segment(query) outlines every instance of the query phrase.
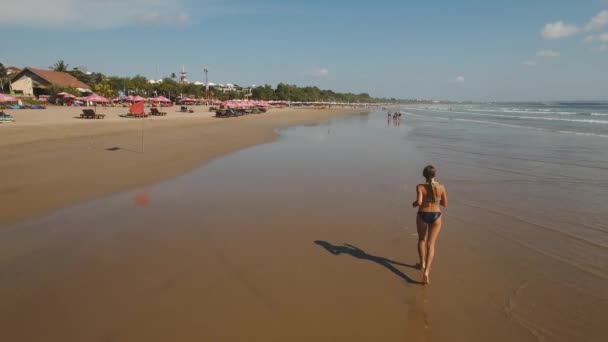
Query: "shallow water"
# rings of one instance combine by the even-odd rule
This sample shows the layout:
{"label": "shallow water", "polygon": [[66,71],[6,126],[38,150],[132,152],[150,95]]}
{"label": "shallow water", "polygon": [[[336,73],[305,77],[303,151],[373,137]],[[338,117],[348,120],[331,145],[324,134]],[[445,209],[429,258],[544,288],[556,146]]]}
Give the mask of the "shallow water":
{"label": "shallow water", "polygon": [[590,135],[608,138],[608,102],[569,102],[555,103],[519,103],[485,104],[453,105],[448,106],[438,105],[427,107],[412,108],[410,114],[422,114],[442,119],[447,119],[472,123],[479,123],[530,129],[535,130],[581,135]]}
{"label": "shallow water", "polygon": [[[358,115],[318,125],[285,129],[277,142],[247,149],[215,161],[188,174],[154,186],[97,200],[0,231],[0,329],[14,340],[83,341],[168,340],[328,340],[482,340],[601,341],[608,336],[603,317],[608,313],[608,215],[605,202],[608,185],[608,138],[580,135],[445,118],[442,112],[404,107],[401,121],[387,120],[385,112]],[[430,162],[439,167],[439,181],[447,185],[451,203],[445,214],[431,286],[417,285],[414,213],[410,206],[422,167]]]}

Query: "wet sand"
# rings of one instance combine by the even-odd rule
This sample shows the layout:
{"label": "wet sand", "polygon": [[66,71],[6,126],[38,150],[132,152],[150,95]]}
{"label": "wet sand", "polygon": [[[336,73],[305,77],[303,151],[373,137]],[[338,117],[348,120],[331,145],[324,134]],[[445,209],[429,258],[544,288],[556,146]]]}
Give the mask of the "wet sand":
{"label": "wet sand", "polygon": [[[607,161],[604,141],[586,137],[572,140],[550,133],[530,136],[528,131],[506,130],[466,123],[405,117],[399,126],[385,120],[385,112],[368,115],[351,115],[332,122],[284,129],[277,141],[238,151],[172,179],[60,210],[48,216],[0,229],[0,330],[9,340],[86,341],[286,341],[603,341],[608,333],[603,320],[608,312],[606,230],[606,211],[601,211],[604,181],[602,167]],[[418,284],[414,210],[409,207],[423,166],[432,161],[440,168],[438,180],[447,185],[451,204],[444,218],[430,287]],[[578,150],[574,157],[563,155],[567,147]],[[584,197],[593,200],[584,206],[574,205]]]}
{"label": "wet sand", "polygon": [[222,119],[214,118],[205,106],[193,106],[195,113],[180,113],[178,105],[164,109],[169,114],[165,117],[150,117],[144,120],[123,118],[118,116],[127,112],[128,108],[98,108],[97,111],[108,115],[102,120],[77,119],[82,108],[50,107],[45,110],[12,110],[16,123],[3,123],[0,127],[0,207],[3,213],[0,217],[0,225],[15,222],[89,199],[95,198],[141,185],[153,183],[181,174],[214,158],[252,145],[269,142],[276,138],[275,128],[317,122],[356,111],[356,109],[272,109],[267,113],[236,118]]}

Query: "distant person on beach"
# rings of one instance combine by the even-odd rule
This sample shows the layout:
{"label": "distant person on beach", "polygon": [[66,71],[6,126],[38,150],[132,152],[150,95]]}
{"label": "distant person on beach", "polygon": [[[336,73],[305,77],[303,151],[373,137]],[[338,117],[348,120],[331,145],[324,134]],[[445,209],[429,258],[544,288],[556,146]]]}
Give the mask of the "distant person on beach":
{"label": "distant person on beach", "polygon": [[441,210],[441,206],[448,207],[448,201],[446,188],[434,180],[437,172],[433,165],[428,165],[423,170],[423,175],[426,180],[425,184],[418,184],[416,188],[417,199],[412,204],[414,208],[418,207],[418,212],[416,217],[416,221],[418,236],[418,251],[420,259],[420,267],[422,271],[422,281],[425,285],[430,283],[429,276],[435,252],[435,244],[442,225]]}

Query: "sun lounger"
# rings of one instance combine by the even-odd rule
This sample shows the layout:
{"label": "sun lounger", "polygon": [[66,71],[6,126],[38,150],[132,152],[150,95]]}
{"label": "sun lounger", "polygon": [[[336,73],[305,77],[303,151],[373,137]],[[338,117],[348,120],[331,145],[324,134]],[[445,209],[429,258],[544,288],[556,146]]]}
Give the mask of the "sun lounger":
{"label": "sun lounger", "polygon": [[90,119],[101,119],[105,118],[105,114],[97,114],[94,110],[90,109],[83,109],[83,113],[81,114],[81,118]]}
{"label": "sun lounger", "polygon": [[229,117],[233,116],[237,116],[232,110],[228,109],[218,109],[216,112],[216,117],[226,118]]}
{"label": "sun lounger", "polygon": [[234,109],[230,108],[226,110],[228,116],[233,117],[237,117],[245,115],[244,111],[243,111],[239,109]]}
{"label": "sun lounger", "polygon": [[5,113],[6,112],[1,111],[0,114],[0,122],[13,122],[14,120],[13,116]]}
{"label": "sun lounger", "polygon": [[157,108],[152,107],[151,109],[150,107],[150,114],[156,116],[164,116],[168,113],[164,112],[160,112]]}

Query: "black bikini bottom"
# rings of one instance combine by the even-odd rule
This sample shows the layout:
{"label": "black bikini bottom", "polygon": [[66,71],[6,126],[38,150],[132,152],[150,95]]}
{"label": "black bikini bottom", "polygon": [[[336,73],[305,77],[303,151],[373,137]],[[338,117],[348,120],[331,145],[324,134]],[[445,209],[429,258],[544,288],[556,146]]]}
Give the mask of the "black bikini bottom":
{"label": "black bikini bottom", "polygon": [[423,221],[428,224],[432,224],[436,221],[438,220],[441,215],[441,212],[418,212],[418,214]]}

